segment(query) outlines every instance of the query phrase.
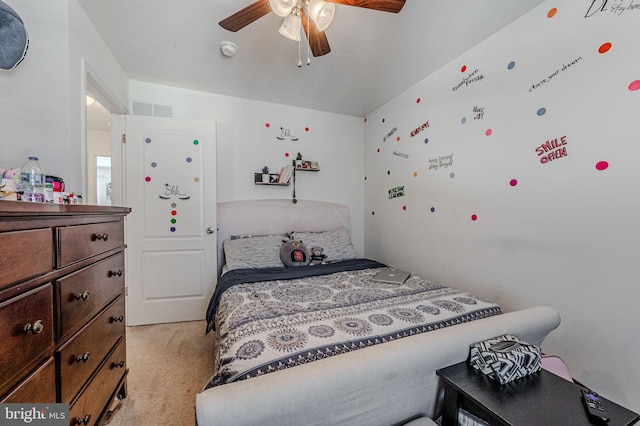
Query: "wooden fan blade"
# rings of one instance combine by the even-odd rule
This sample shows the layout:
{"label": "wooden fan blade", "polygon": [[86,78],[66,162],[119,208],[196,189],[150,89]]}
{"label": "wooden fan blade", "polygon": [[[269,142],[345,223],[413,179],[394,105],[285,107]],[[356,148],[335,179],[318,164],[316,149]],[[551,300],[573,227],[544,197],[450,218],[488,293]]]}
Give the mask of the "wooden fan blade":
{"label": "wooden fan blade", "polygon": [[315,24],[312,20],[307,19],[306,15],[302,9],[300,10],[302,23],[312,53],[315,58],[327,54],[331,51],[325,32],[318,30]]}
{"label": "wooden fan blade", "polygon": [[272,11],[272,10],[269,4],[269,0],[256,0],[255,2],[233,14],[219,22],[220,26],[230,31],[236,32]]}
{"label": "wooden fan blade", "polygon": [[359,7],[372,9],[386,12],[397,13],[402,9],[405,3],[405,0],[324,0],[328,2],[346,5]]}

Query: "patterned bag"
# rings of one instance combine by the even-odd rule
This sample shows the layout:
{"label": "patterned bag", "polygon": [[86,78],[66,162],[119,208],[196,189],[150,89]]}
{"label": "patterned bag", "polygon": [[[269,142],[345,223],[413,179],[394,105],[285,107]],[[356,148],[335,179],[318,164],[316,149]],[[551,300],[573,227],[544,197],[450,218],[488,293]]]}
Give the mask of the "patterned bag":
{"label": "patterned bag", "polygon": [[511,335],[505,335],[475,343],[470,346],[470,357],[469,361],[470,365],[476,369],[481,371],[490,378],[497,381],[501,384],[507,383],[536,372],[541,369],[541,351],[537,346],[531,345]]}

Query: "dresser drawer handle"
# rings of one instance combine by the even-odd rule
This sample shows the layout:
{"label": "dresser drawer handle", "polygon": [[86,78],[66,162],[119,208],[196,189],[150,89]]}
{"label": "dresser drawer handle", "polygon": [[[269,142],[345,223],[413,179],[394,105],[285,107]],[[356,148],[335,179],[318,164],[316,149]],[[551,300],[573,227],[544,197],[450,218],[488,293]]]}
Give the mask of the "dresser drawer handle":
{"label": "dresser drawer handle", "polygon": [[124,319],[124,315],[120,315],[118,316],[112,316],[111,318],[111,322],[122,322]]}
{"label": "dresser drawer handle", "polygon": [[123,271],[122,270],[119,270],[115,271],[109,271],[108,274],[109,277],[116,277],[114,276],[121,277],[123,275]]}
{"label": "dresser drawer handle", "polygon": [[76,358],[77,363],[78,362],[82,362],[84,363],[88,362],[90,357],[90,353],[88,352],[83,353],[85,354],[79,355]]}
{"label": "dresser drawer handle", "polygon": [[111,366],[113,370],[113,368],[120,368],[124,367],[125,363],[124,360],[122,360],[118,362],[113,362]]}
{"label": "dresser drawer handle", "polygon": [[32,324],[28,323],[23,327],[23,331],[26,335],[30,332],[34,335],[40,334],[44,329],[44,325],[42,321],[43,320],[37,320]]}
{"label": "dresser drawer handle", "polygon": [[78,425],[88,425],[91,419],[91,415],[89,414],[87,414],[83,417],[85,418],[80,418],[76,419],[75,424]]}
{"label": "dresser drawer handle", "polygon": [[95,241],[107,241],[109,237],[109,235],[108,233],[105,233],[101,234],[94,234],[92,240]]}
{"label": "dresser drawer handle", "polygon": [[76,300],[80,300],[87,301],[89,298],[90,294],[88,291],[84,291],[86,292],[76,294],[75,297]]}

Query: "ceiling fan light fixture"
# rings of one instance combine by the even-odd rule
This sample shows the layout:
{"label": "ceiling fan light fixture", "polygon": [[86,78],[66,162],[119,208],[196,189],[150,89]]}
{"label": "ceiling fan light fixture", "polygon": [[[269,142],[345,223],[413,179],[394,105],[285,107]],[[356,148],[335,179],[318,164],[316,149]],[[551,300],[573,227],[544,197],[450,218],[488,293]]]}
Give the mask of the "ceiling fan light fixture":
{"label": "ceiling fan light fixture", "polygon": [[334,17],[335,13],[335,4],[326,2],[323,0],[309,0],[308,5],[308,11],[309,15],[315,24],[319,31],[324,31],[331,23]]}
{"label": "ceiling fan light fixture", "polygon": [[288,14],[290,15],[286,16],[281,26],[278,31],[281,35],[291,40],[296,41],[301,41],[301,20],[299,16],[292,14]]}
{"label": "ceiling fan light fixture", "polygon": [[269,0],[269,4],[274,13],[281,17],[286,17],[290,14],[297,3],[297,0]]}

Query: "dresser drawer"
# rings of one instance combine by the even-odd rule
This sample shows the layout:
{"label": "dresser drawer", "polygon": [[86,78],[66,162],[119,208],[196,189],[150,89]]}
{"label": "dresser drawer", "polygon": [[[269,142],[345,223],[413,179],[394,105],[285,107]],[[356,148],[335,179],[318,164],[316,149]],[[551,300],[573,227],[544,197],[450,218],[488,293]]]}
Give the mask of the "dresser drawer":
{"label": "dresser drawer", "polygon": [[120,253],[64,277],[54,283],[59,311],[59,320],[57,332],[58,339],[62,339],[71,332],[77,331],[81,327],[92,317],[99,312],[110,302],[123,292],[124,284],[124,253]]}
{"label": "dresser drawer", "polygon": [[124,231],[122,221],[116,222],[109,222],[56,228],[56,239],[57,243],[56,264],[57,268],[59,268],[124,245]]}
{"label": "dresser drawer", "polygon": [[0,289],[5,288],[14,283],[49,272],[53,270],[53,245],[52,232],[50,228],[40,229],[0,233],[0,248],[4,254],[0,258]]}
{"label": "dresser drawer", "polygon": [[23,377],[40,361],[51,355],[53,344],[53,302],[51,283],[37,288],[0,304],[0,352],[0,395],[12,387]]}
{"label": "dresser drawer", "polygon": [[47,361],[28,377],[15,389],[2,400],[1,403],[56,403],[55,368],[54,357]]}
{"label": "dresser drawer", "polygon": [[120,337],[124,336],[125,330],[124,322],[118,319],[124,316],[125,305],[124,297],[120,297],[101,313],[84,328],[59,349],[56,353],[60,368],[60,394],[61,402],[70,402],[111,350]]}
{"label": "dresser drawer", "polygon": [[[70,425],[83,424],[94,425],[111,399],[112,394],[104,390],[111,390],[115,391],[117,385],[124,375],[126,371],[125,358],[126,360],[126,349],[124,337],[113,352],[101,367],[93,379],[74,403],[70,407]],[[79,423],[78,420],[82,421],[87,420],[86,423]]]}

